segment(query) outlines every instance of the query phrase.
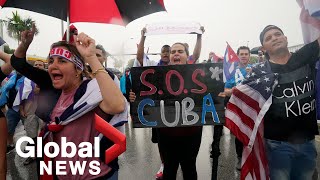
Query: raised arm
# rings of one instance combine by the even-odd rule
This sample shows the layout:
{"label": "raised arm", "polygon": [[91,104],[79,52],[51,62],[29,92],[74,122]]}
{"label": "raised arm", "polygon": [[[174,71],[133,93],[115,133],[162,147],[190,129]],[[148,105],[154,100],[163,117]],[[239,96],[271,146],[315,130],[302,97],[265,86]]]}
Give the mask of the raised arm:
{"label": "raised arm", "polygon": [[123,112],[125,108],[125,100],[119,88],[113,80],[99,61],[96,55],[95,41],[87,35],[81,32],[77,37],[76,47],[84,59],[86,63],[88,63],[91,68],[94,75],[98,83],[103,100],[98,106],[106,113],[111,114],[117,114]]}
{"label": "raised arm", "polygon": [[7,54],[8,53],[2,52],[0,50],[0,59],[1,59],[6,63],[1,66],[1,71],[6,75],[10,74],[13,69],[10,62],[11,55]]}
{"label": "raised arm", "polygon": [[[202,45],[202,34],[197,34],[197,38],[195,47],[192,55],[194,60],[195,63],[198,59],[199,59],[201,51]],[[200,29],[202,32],[203,33],[205,32],[204,28],[205,27],[201,26]]]}
{"label": "raised arm", "polygon": [[33,40],[34,35],[35,31],[35,25],[33,24],[32,30],[27,30],[22,32],[21,35],[21,42],[18,47],[15,51],[11,58],[11,64],[13,68],[24,76],[35,82],[41,88],[43,88],[52,87],[52,83],[49,74],[45,71],[34,67],[27,63],[26,58],[26,54],[29,47]]}
{"label": "raised arm", "polygon": [[146,31],[146,28],[143,28],[141,31],[141,37],[140,41],[138,45],[136,58],[139,62],[141,66],[143,66],[144,50],[144,45],[146,37],[145,35]]}

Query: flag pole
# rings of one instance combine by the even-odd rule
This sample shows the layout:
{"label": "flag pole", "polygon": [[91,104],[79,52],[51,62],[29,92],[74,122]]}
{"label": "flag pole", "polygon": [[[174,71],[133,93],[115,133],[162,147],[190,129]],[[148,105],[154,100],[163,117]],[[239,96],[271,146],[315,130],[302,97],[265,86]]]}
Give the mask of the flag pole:
{"label": "flag pole", "polygon": [[69,42],[70,40],[70,26],[69,28],[70,24],[70,13],[69,15],[70,9],[70,0],[67,0],[67,21],[66,36],[66,41]]}
{"label": "flag pole", "polygon": [[[3,34],[3,21],[0,21],[0,35],[2,39],[4,39]],[[4,52],[4,45],[1,45],[0,48],[1,51]],[[2,62],[1,64],[3,64]]]}
{"label": "flag pole", "polygon": [[63,38],[64,34],[64,22],[62,18],[61,20],[61,40]]}

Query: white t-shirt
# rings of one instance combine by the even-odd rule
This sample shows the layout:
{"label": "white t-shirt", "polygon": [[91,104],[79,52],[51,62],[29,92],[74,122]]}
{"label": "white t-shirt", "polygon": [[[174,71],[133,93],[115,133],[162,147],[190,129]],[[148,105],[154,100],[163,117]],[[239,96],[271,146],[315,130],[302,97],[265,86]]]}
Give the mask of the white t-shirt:
{"label": "white t-shirt", "polygon": [[[144,55],[143,60],[143,67],[152,66],[158,66],[158,62],[150,60],[146,55]],[[136,58],[133,65],[133,67],[141,67],[141,64],[140,63]]]}

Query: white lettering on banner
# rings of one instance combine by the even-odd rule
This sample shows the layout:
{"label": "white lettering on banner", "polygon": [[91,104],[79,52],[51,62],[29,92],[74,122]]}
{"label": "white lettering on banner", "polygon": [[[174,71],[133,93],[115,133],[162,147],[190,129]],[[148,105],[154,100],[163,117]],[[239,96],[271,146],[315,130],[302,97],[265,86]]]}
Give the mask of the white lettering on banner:
{"label": "white lettering on banner", "polygon": [[[175,120],[172,122],[171,123],[166,120],[165,115],[165,109],[164,100],[161,100],[160,103],[160,109],[161,119],[164,125],[165,125],[168,127],[174,127],[178,125],[180,117],[180,108],[182,105],[182,125],[192,125],[197,123],[199,119],[199,118],[198,114],[196,112],[192,111],[195,105],[193,98],[187,97],[182,100],[181,105],[180,104],[178,101],[175,101]],[[192,116],[193,118],[189,122],[188,117],[188,116]]]}
{"label": "white lettering on banner", "polygon": [[[182,125],[192,125],[197,123],[199,119],[199,117],[197,113],[193,111],[192,111],[195,105],[194,100],[192,98],[188,97],[184,99],[183,99],[181,103],[182,105],[182,118],[183,120]],[[188,120],[188,116],[193,116],[193,119],[189,121]],[[186,105],[189,104],[189,106]]]}
{"label": "white lettering on banner", "polygon": [[175,101],[175,111],[176,109],[175,117],[175,121],[171,123],[170,123],[166,120],[165,115],[164,100],[161,100],[160,103],[160,107],[161,119],[164,124],[168,127],[173,127],[177,126],[178,123],[180,118],[180,103],[177,101]]}
{"label": "white lettering on banner", "polygon": [[146,27],[146,32],[145,34],[146,36],[151,35],[170,34],[188,34],[193,33],[200,34],[204,33],[200,30],[200,26],[201,27],[199,23],[192,22],[188,22],[182,23],[183,22],[176,23],[171,22],[167,23],[161,23],[147,24]]}

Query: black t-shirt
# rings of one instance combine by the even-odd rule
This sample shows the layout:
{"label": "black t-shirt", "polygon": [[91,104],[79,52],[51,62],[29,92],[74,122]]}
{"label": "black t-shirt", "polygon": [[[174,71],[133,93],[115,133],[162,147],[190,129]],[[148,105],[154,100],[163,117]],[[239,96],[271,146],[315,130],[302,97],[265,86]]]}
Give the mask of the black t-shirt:
{"label": "black t-shirt", "polygon": [[264,121],[264,134],[265,138],[282,141],[291,141],[292,139],[303,138],[311,139],[318,133],[315,104],[315,64],[319,56],[319,43],[316,41],[302,47],[302,48],[291,56],[286,65],[283,65],[271,63],[271,68],[274,73],[279,73],[279,81],[272,94],[273,96],[273,102],[265,116]]}

